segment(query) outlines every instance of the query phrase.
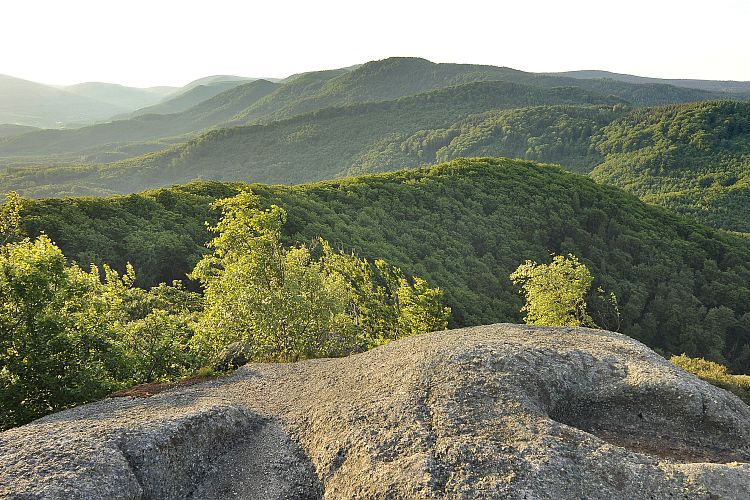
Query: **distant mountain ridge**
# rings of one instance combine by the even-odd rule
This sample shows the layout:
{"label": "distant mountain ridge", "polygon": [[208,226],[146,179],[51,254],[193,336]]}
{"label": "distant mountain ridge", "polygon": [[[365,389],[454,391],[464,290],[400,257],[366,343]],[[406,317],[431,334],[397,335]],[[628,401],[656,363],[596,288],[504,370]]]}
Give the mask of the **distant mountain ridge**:
{"label": "distant mountain ridge", "polygon": [[142,107],[128,114],[114,117],[114,119],[126,119],[151,114],[171,114],[183,112],[198,104],[234,87],[257,80],[256,78],[227,75],[214,75],[195,80],[163,97],[160,101],[150,106]]}
{"label": "distant mountain ridge", "polygon": [[[267,123],[331,107],[367,102],[390,100],[466,83],[485,81],[502,81],[549,89],[557,87],[578,87],[603,96],[613,96],[635,105],[685,102],[720,97],[724,94],[657,84],[640,85],[604,80],[586,80],[529,73],[508,68],[465,64],[436,64],[424,59],[396,57],[367,63],[357,67],[304,73],[279,83],[277,88],[251,103],[242,99],[232,106],[233,94],[229,93],[220,100],[227,111],[234,106],[234,116],[224,118],[225,122],[203,120],[197,125],[191,120],[175,125],[175,118],[150,118],[129,123],[103,124],[78,131],[53,134],[33,133],[0,147],[0,155],[37,156],[51,154],[88,154],[91,161],[110,161],[127,155],[121,144],[135,141],[150,141],[198,131],[215,126],[227,127],[257,123]],[[214,76],[187,84],[189,90],[152,107],[142,109],[123,117],[139,118],[148,114],[168,114],[181,113],[214,96],[238,86],[238,77]],[[158,146],[143,146],[126,150],[137,152],[157,150]],[[116,155],[106,153],[117,149]]]}
{"label": "distant mountain ridge", "polygon": [[122,107],[54,87],[0,74],[0,123],[40,127],[56,128],[66,123],[75,122],[91,122],[106,118],[124,110]]}
{"label": "distant mountain ridge", "polygon": [[714,80],[690,79],[668,79],[640,76],[597,70],[579,70],[577,71],[572,71],[553,73],[548,73],[551,75],[563,76],[584,79],[592,79],[605,78],[628,83],[642,84],[647,83],[666,84],[678,87],[697,89],[716,92],[750,94],[750,81]]}
{"label": "distant mountain ridge", "polygon": [[124,86],[117,84],[96,82],[88,82],[70,86],[62,87],[65,91],[73,93],[77,95],[90,98],[113,105],[120,108],[129,109],[133,109],[150,105],[158,102],[177,89],[172,87],[137,88]]}
{"label": "distant mountain ridge", "polygon": [[[238,110],[244,108],[273,91],[279,85],[265,80],[256,80],[249,83],[233,82],[231,90],[214,96],[182,112],[170,114],[146,114],[125,120],[117,120],[76,129],[56,130],[39,130],[0,141],[0,154],[9,155],[78,153],[85,152],[92,148],[136,141],[149,141],[160,138],[194,132],[220,124],[232,118]],[[207,87],[201,85],[192,89],[185,95],[189,95]]]}
{"label": "distant mountain ridge", "polygon": [[[164,86],[145,88],[138,88],[103,82],[88,82],[67,86],[48,85],[0,74],[0,123],[44,128],[79,127],[128,115],[137,109],[146,108],[164,103],[161,107],[146,112],[171,113],[183,111],[202,101],[242,83],[254,79],[239,76],[217,75],[198,79],[181,88]],[[201,86],[206,87],[189,98],[181,96]],[[170,105],[166,103],[179,97],[183,98]]]}
{"label": "distant mountain ridge", "polygon": [[[621,105],[622,100],[612,97],[604,97],[575,87],[541,88],[499,81],[484,81],[450,87],[389,101],[368,102],[324,109],[272,123],[213,130],[182,145],[177,145],[163,151],[106,165],[64,166],[48,169],[45,177],[38,177],[38,168],[10,169],[4,174],[0,173],[0,189],[13,185],[25,185],[25,191],[38,196],[53,194],[64,185],[66,194],[84,194],[121,193],[198,179],[241,180],[274,183],[300,183],[344,176],[354,163],[381,140],[397,134],[410,134],[426,128],[449,126],[459,117],[492,110],[554,104]],[[34,133],[1,141],[3,151],[23,142]]]}
{"label": "distant mountain ridge", "polygon": [[[240,180],[299,183],[357,174],[410,168],[466,156],[507,156],[560,164],[569,169],[630,190],[648,200],[696,217],[713,226],[743,232],[750,231],[749,149],[743,123],[748,104],[727,105],[749,97],[740,85],[716,87],[720,82],[703,82],[704,90],[628,75],[619,76],[629,81],[599,77],[618,75],[596,72],[572,76],[533,73],[486,65],[434,63],[421,58],[395,57],[346,68],[301,73],[277,82],[219,75],[196,80],[155,106],[143,108],[126,118],[68,130],[35,130],[13,126],[0,129],[0,189],[17,189],[30,196],[50,196],[122,193],[199,179]],[[724,139],[715,135],[724,122],[732,124]],[[620,136],[630,138],[624,148],[612,147]],[[690,133],[678,132],[672,122]]]}

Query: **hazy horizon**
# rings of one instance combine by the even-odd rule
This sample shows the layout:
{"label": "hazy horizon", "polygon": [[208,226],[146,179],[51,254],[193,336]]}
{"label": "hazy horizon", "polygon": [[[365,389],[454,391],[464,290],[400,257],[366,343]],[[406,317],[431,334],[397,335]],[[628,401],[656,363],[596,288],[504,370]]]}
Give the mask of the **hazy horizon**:
{"label": "hazy horizon", "polygon": [[709,11],[701,1],[653,2],[634,0],[623,8],[587,0],[562,3],[545,0],[530,1],[522,4],[468,0],[459,4],[444,2],[399,2],[387,0],[371,5],[355,5],[337,0],[319,3],[279,2],[273,5],[249,5],[223,0],[207,5],[195,2],[133,0],[126,7],[87,0],[75,0],[63,3],[33,0],[0,5],[0,14],[6,22],[0,40],[13,50],[4,53],[0,74],[58,86],[89,82],[105,82],[137,87],[180,86],[201,77],[219,74],[281,78],[300,72],[344,67],[394,56],[415,56],[438,62],[489,64],[536,72],[599,70],[661,78],[750,81],[750,66],[737,63],[745,59],[750,43],[743,30],[750,15],[750,6],[739,0],[716,0]]}

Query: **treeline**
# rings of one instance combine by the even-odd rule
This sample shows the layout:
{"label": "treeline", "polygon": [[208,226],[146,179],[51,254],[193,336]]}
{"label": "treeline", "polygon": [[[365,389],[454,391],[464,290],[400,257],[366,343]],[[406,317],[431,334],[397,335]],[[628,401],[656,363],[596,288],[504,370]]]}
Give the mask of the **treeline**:
{"label": "treeline", "polygon": [[[507,277],[525,259],[548,262],[550,253],[577,255],[597,279],[593,287],[615,292],[619,302],[622,331],[667,354],[689,354],[728,364],[734,372],[750,372],[750,241],[711,229],[657,207],[646,205],[633,196],[551,166],[499,159],[460,160],[434,167],[297,186],[250,186],[264,208],[274,204],[285,208],[288,220],[282,232],[286,244],[309,242],[320,235],[337,248],[355,248],[369,260],[383,256],[409,274],[420,276],[444,290],[446,304],[452,309],[450,327],[520,320],[521,298]],[[212,200],[237,194],[245,185],[208,182],[107,199],[42,200],[30,202],[24,214],[25,226],[31,235],[45,229],[71,257],[82,262],[109,262],[120,270],[128,260],[139,270],[141,286],[182,278],[201,257],[203,245],[210,237],[202,225],[203,220],[216,221],[217,215],[207,208]],[[605,303],[597,310],[596,296],[589,298],[593,320],[605,328]]]}

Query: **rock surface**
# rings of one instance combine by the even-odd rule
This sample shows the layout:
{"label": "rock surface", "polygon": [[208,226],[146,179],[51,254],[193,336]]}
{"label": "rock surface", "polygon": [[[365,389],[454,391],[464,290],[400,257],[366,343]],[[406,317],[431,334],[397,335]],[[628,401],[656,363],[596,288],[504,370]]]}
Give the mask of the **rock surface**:
{"label": "rock surface", "polygon": [[347,358],[304,361],[296,364],[248,364],[229,377],[144,398],[113,398],[61,412],[0,434],[0,497],[106,499],[173,498],[492,498],[543,499],[588,498],[750,498],[750,408],[733,395],[709,385],[675,367],[639,343],[620,334],[584,329],[530,327],[500,324],[417,336]]}

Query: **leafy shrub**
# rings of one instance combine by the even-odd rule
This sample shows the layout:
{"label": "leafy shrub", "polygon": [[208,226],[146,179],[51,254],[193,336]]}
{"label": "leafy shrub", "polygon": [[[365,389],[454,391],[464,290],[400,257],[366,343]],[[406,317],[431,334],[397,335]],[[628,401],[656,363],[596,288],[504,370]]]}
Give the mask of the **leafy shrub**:
{"label": "leafy shrub", "polygon": [[684,370],[716,386],[732,392],[742,399],[746,403],[750,404],[750,376],[746,375],[734,375],[730,374],[727,367],[717,363],[700,358],[692,358],[684,354],[670,357],[670,362]]}
{"label": "leafy shrub", "polygon": [[424,280],[415,277],[412,284],[398,268],[377,260],[374,266],[352,254],[334,252],[325,240],[319,240],[323,256],[315,259],[312,249],[304,245],[284,247],[281,240],[282,228],[286,220],[286,212],[276,204],[265,210],[256,207],[260,199],[247,190],[231,198],[220,200],[214,205],[222,209],[223,217],[213,229],[217,235],[209,245],[214,251],[199,262],[192,274],[204,286],[205,306],[193,343],[203,351],[215,355],[230,344],[239,342],[245,346],[250,359],[260,360],[277,359],[287,360],[320,356],[336,356],[363,350],[387,341],[426,331],[446,329],[449,309],[442,307],[442,291],[428,287]]}

